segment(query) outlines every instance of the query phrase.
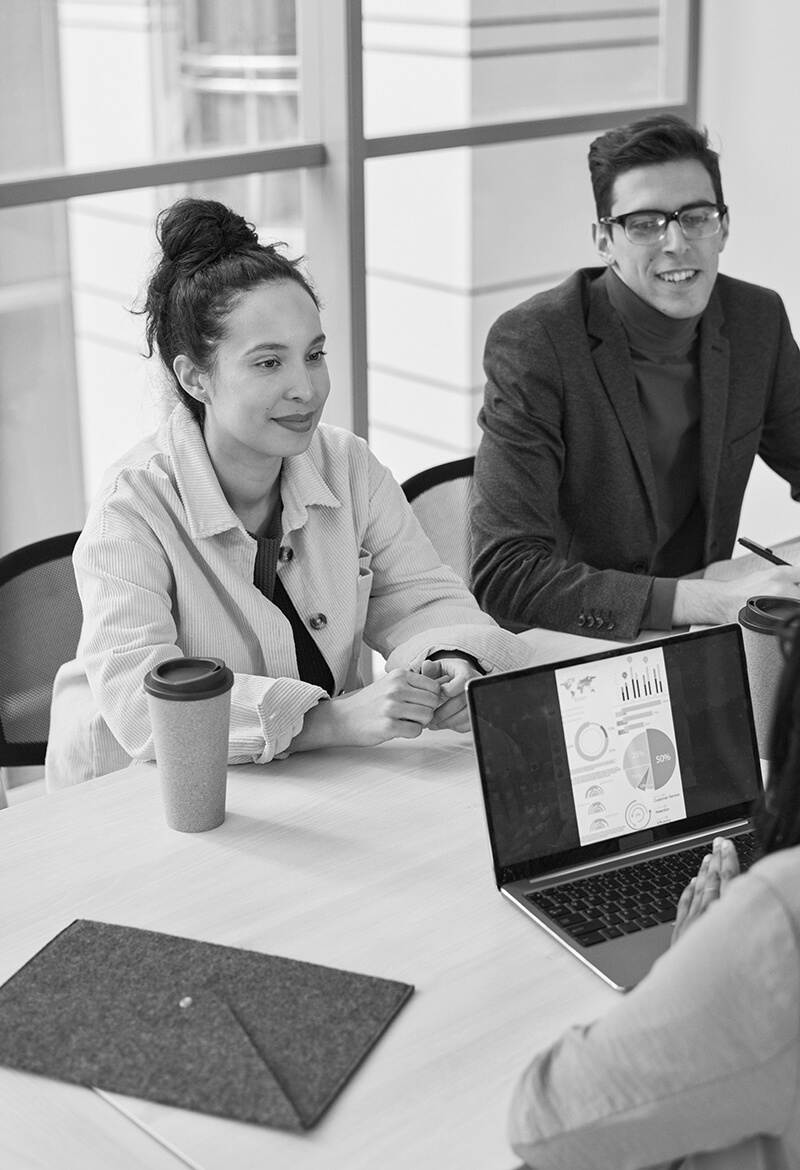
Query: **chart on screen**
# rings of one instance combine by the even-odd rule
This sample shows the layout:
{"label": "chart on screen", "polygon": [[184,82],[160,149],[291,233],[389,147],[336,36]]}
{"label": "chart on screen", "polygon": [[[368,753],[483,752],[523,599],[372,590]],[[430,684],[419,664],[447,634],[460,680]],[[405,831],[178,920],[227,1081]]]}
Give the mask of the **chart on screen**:
{"label": "chart on screen", "polygon": [[582,671],[570,667],[555,671],[580,843],[585,844],[683,818],[686,813],[667,674],[662,648],[652,648],[593,663]]}

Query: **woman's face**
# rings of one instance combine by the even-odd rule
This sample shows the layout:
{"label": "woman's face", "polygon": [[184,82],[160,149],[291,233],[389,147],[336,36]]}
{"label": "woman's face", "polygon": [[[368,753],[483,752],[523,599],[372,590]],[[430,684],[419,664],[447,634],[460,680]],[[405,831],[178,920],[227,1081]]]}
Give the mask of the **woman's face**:
{"label": "woman's face", "polygon": [[254,456],[283,457],[298,454],[308,449],[331,386],[323,349],[325,340],[317,307],[300,284],[292,280],[259,284],[241,295],[226,319],[225,336],[217,346],[213,371],[197,376],[205,403],[204,433],[210,450],[247,462]]}

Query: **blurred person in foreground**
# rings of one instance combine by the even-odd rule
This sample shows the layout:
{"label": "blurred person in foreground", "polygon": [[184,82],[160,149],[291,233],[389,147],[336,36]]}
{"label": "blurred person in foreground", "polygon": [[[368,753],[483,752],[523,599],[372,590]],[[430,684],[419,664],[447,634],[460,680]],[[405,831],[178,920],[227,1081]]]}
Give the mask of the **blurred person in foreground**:
{"label": "blurred person in foreground", "polygon": [[740,877],[734,843],[719,837],[679,901],[672,946],[637,987],[594,1024],[572,1028],[535,1059],[518,1082],[511,1109],[510,1134],[514,1150],[535,1170],[790,1170],[800,1165],[800,665],[799,624],[786,626],[780,638],[787,658],[776,707],[769,783],[756,823],[764,857]]}

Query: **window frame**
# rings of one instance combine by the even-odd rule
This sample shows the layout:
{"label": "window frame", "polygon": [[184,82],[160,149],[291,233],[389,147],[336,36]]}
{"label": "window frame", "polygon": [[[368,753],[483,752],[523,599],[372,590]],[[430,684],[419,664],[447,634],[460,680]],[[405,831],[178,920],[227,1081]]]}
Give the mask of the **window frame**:
{"label": "window frame", "polygon": [[[421,152],[536,140],[603,130],[654,113],[675,113],[694,123],[697,115],[701,0],[687,0],[686,99],[683,103],[658,103],[637,107],[622,107],[556,117],[495,121],[433,130],[364,137],[362,0],[296,0],[301,83],[300,95],[302,136],[298,141],[260,149],[208,151],[127,166],[0,176],[0,209],[148,187],[221,179],[247,174],[297,170],[304,174],[304,217],[307,247],[316,284],[322,296],[327,331],[335,341],[329,361],[334,389],[327,412],[328,419],[366,438],[369,431],[365,230],[365,167],[368,160]],[[667,0],[660,0],[663,21]]]}

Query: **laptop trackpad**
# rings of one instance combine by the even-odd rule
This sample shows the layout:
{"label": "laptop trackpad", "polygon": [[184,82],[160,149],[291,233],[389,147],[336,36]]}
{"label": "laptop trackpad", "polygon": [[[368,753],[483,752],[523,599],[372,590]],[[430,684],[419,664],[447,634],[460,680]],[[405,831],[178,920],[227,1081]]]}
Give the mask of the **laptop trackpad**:
{"label": "laptop trackpad", "polygon": [[629,989],[644,978],[658,957],[670,947],[673,923],[653,927],[587,948],[580,948],[580,952],[590,964],[596,967],[619,989]]}

